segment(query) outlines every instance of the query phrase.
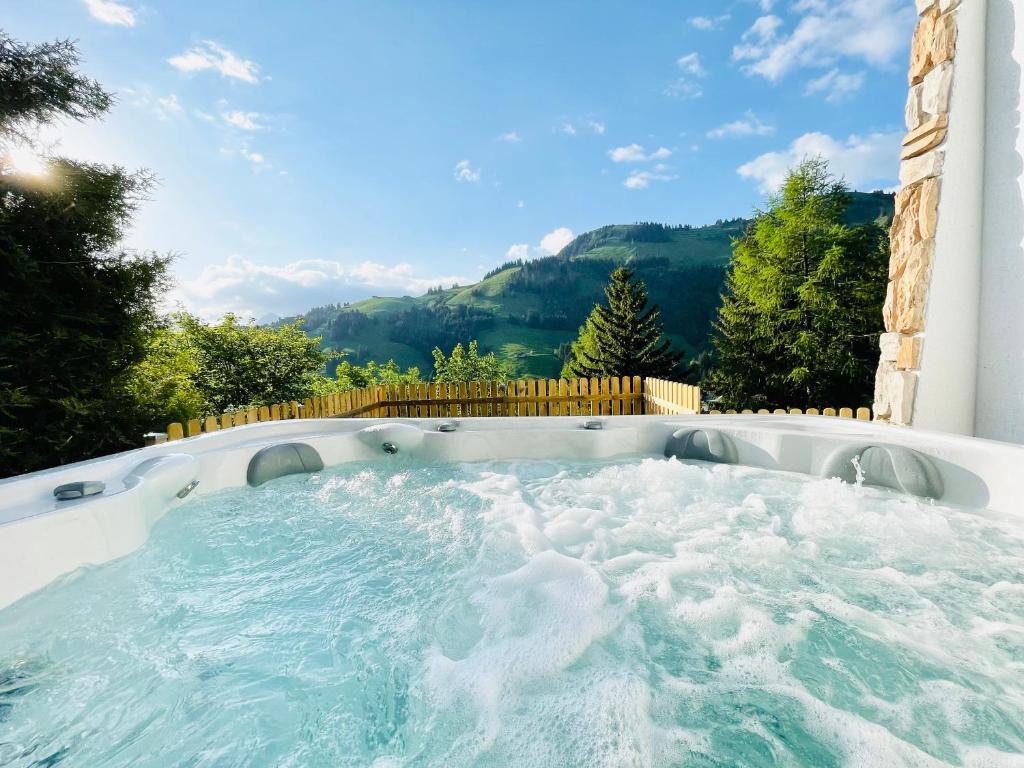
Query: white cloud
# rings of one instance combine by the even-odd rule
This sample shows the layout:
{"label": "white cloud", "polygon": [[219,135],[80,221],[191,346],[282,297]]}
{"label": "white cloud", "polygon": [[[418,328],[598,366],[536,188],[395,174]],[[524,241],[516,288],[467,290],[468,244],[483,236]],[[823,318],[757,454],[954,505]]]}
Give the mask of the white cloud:
{"label": "white cloud", "polygon": [[672,155],[672,150],[662,146],[648,154],[645,149],[642,145],[634,143],[629,145],[612,149],[608,151],[608,155],[613,162],[626,162],[630,163],[639,162],[644,162],[665,159]]}
{"label": "white cloud", "polygon": [[111,0],[85,0],[88,11],[96,19],[107,24],[133,27],[136,22],[135,10],[125,4]]}
{"label": "white cloud", "polygon": [[168,59],[168,63],[183,72],[193,72],[211,70],[218,72],[222,77],[237,79],[252,84],[259,83],[259,67],[255,62],[243,59],[215,42],[207,40],[201,45],[188,50],[183,53]]}
{"label": "white cloud", "polygon": [[125,96],[134,107],[152,114],[164,121],[183,116],[186,111],[176,95],[172,93],[162,97],[155,95],[148,86],[143,86],[138,89],[122,88],[119,95]]}
{"label": "white cloud", "polygon": [[509,247],[508,251],[506,253],[506,258],[509,260],[525,259],[529,258],[530,248],[528,244],[524,243],[522,244],[515,244]]}
{"label": "white cloud", "polygon": [[665,88],[664,94],[682,98],[699,98],[704,92],[697,81],[708,75],[701,61],[699,53],[693,52],[677,58],[677,67],[684,73]]}
{"label": "white cloud", "polygon": [[571,229],[564,227],[560,227],[546,234],[541,240],[538,249],[549,255],[554,255],[559,252],[573,240],[575,236]]}
{"label": "white cloud", "polygon": [[730,14],[724,14],[716,17],[700,16],[693,17],[689,19],[690,26],[700,31],[710,31],[720,29],[723,24],[731,19]]}
{"label": "white cloud", "polygon": [[701,77],[703,77],[706,73],[702,64],[699,53],[694,52],[680,57],[677,61],[677,65],[685,74]]}
{"label": "white cloud", "polygon": [[834,104],[838,104],[847,100],[862,88],[865,78],[865,72],[849,73],[843,73],[838,69],[833,69],[824,75],[809,82],[806,89],[806,94],[813,94],[824,93],[826,102]]}
{"label": "white cloud", "polygon": [[[636,143],[616,148],[607,152],[613,162],[624,163],[638,163],[660,161],[666,159],[672,155],[672,151],[665,147],[661,147],[648,153],[643,146]],[[625,187],[632,190],[647,188],[653,182],[677,180],[678,176],[671,173],[671,167],[663,162],[656,162],[651,170],[633,170],[623,182]]]}
{"label": "white cloud", "polygon": [[463,160],[456,164],[453,175],[456,181],[462,183],[478,183],[481,179],[481,168],[473,168],[469,160]]}
{"label": "white cloud", "polygon": [[795,140],[788,149],[764,154],[736,169],[739,175],[757,182],[761,191],[767,193],[776,191],[782,184],[789,170],[808,158],[820,157],[829,162],[830,171],[843,178],[854,188],[886,188],[893,184],[898,175],[900,146],[903,137],[902,133],[874,133],[863,137],[854,135],[843,141],[821,133],[808,133]]}
{"label": "white cloud", "polygon": [[792,9],[802,15],[790,33],[779,33],[784,23],[776,16],[762,16],[744,34],[740,43],[734,47],[733,59],[750,63],[745,66],[745,72],[776,81],[798,68],[828,66],[843,58],[860,59],[876,67],[887,66],[906,48],[916,16],[913,5],[903,0],[797,0]]}
{"label": "white cloud", "polygon": [[623,183],[625,187],[632,190],[645,189],[653,182],[666,182],[678,179],[678,175],[666,173],[669,170],[667,166],[659,165],[652,171],[633,171]]}
{"label": "white cloud", "polygon": [[510,131],[502,134],[498,137],[498,141],[509,143],[521,143],[523,140],[521,136],[515,131]]}
{"label": "white cloud", "polygon": [[158,98],[157,101],[161,108],[170,113],[178,114],[182,112],[182,107],[175,94],[170,94],[168,97]]}
{"label": "white cloud", "polygon": [[585,128],[598,135],[603,135],[607,129],[604,123],[591,118],[588,118],[584,120],[575,122],[569,121],[564,121],[560,123],[554,128],[554,132],[572,136],[578,135],[579,130]]}
{"label": "white cloud", "polygon": [[166,120],[173,116],[177,116],[183,114],[183,108],[175,94],[171,94],[167,97],[157,98],[156,103],[156,113],[162,119]]}
{"label": "white cloud", "polygon": [[722,139],[732,137],[759,136],[769,136],[775,133],[775,127],[764,123],[751,111],[747,111],[744,118],[722,125],[708,132],[707,137],[711,139]]}
{"label": "white cloud", "polygon": [[525,207],[525,201],[523,200],[518,200],[516,204],[517,208],[521,209]]}
{"label": "white cloud", "polygon": [[420,295],[430,287],[440,284],[467,283],[470,279],[460,276],[422,276],[408,263],[388,265],[367,261],[349,267],[337,261],[324,259],[303,259],[281,266],[258,264],[241,256],[231,255],[224,263],[206,266],[195,280],[182,281],[171,297],[208,320],[232,311],[242,317],[262,317],[268,314],[291,315],[314,306],[341,301],[353,301],[368,297],[371,293]]}
{"label": "white cloud", "polygon": [[266,117],[260,113],[234,110],[222,113],[222,119],[229,125],[240,130],[251,131],[255,131],[260,130],[264,127],[262,122]]}
{"label": "white cloud", "polygon": [[253,166],[253,170],[260,172],[272,167],[268,162],[266,157],[262,153],[252,150],[250,146],[247,142],[242,142],[237,148],[223,147],[219,150],[222,155],[229,156],[239,155]]}
{"label": "white cloud", "polygon": [[766,56],[769,46],[777,40],[777,32],[783,23],[782,19],[773,15],[766,15],[758,18],[751,27],[742,34],[740,43],[733,48],[733,60],[748,60]]}
{"label": "white cloud", "polygon": [[691,98],[695,99],[703,96],[703,90],[700,85],[684,78],[679,78],[667,86],[664,90],[665,95],[681,98]]}
{"label": "white cloud", "polygon": [[560,227],[548,233],[542,237],[538,245],[532,247],[526,243],[512,244],[506,252],[507,260],[538,258],[555,255],[573,240],[575,236],[571,229],[564,227]]}

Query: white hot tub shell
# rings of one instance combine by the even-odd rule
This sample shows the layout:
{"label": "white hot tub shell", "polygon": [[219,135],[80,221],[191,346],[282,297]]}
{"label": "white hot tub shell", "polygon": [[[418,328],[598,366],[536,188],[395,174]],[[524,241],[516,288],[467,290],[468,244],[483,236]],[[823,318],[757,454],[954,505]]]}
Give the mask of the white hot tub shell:
{"label": "white hot tub shell", "polygon": [[[300,441],[314,447],[328,467],[347,461],[390,460],[381,448],[386,441],[398,447],[399,454],[429,461],[465,461],[525,458],[549,459],[564,458],[594,459],[662,454],[670,437],[679,429],[718,430],[735,446],[737,464],[820,476],[837,451],[852,444],[907,447],[927,457],[942,478],[941,503],[1019,514],[1024,492],[1024,446],[850,420],[817,416],[731,415],[678,417],[656,416],[496,418],[436,419],[319,419],[258,423],[0,481],[0,609],[81,566],[101,564],[134,551],[145,542],[153,525],[169,510],[196,496],[245,485],[248,464],[259,450],[275,444]],[[101,481],[107,487],[102,494],[67,501],[55,500],[53,488],[75,481]],[[184,500],[177,495],[197,480],[199,485]],[[583,429],[585,421],[601,421],[601,429]],[[443,423],[456,425],[453,432],[438,431]]]}

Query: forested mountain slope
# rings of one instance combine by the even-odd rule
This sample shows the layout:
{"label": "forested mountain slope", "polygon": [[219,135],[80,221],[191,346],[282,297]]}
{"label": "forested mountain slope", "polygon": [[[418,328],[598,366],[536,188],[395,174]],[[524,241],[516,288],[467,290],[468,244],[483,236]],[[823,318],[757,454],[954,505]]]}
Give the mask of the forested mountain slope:
{"label": "forested mountain slope", "polygon": [[[420,297],[376,297],[345,306],[336,305],[314,308],[304,314],[306,332],[323,336],[323,345],[346,352],[353,363],[394,359],[403,367],[417,365],[429,374],[433,346],[449,349],[457,342],[478,338],[482,348],[514,361],[522,375],[554,377],[561,371],[560,347],[575,339],[578,328],[595,302],[603,300],[602,289],[615,266],[626,262],[648,286],[652,302],[659,304],[669,336],[692,357],[706,347],[733,241],[742,234],[749,221],[731,218],[705,227],[672,226],[650,223],[605,226],[578,236],[556,256],[501,265],[476,284],[431,291]],[[892,220],[893,196],[884,192],[853,193],[846,219],[852,225],[883,218]]]}

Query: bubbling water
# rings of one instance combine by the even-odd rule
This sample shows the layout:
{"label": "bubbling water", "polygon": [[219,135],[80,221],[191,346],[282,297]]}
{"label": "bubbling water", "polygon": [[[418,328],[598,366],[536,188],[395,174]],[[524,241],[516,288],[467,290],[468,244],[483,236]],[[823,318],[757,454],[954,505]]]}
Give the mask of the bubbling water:
{"label": "bubbling water", "polygon": [[166,515],[142,550],[106,566],[80,570],[0,613],[0,765],[91,766],[612,766],[1024,766],[1024,524],[991,512],[952,509],[881,491],[785,473],[653,458],[599,462],[492,462],[450,465],[416,463],[400,456],[198,498]]}

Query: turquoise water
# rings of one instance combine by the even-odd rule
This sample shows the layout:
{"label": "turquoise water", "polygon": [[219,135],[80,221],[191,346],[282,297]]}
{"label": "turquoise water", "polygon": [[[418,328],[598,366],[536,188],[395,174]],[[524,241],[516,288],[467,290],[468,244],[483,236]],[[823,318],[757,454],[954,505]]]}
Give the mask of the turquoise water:
{"label": "turquoise water", "polygon": [[614,462],[502,462],[430,466],[396,458],[199,497],[162,518],[144,549],[114,563],[79,571],[0,613],[0,766],[637,766],[1024,766],[1024,537],[1021,524],[992,513],[949,509],[877,491],[788,474],[649,458]]}

